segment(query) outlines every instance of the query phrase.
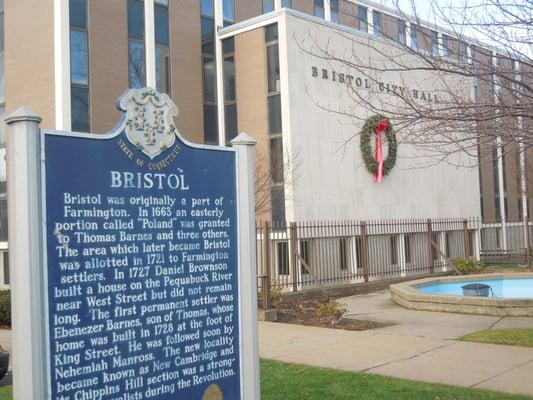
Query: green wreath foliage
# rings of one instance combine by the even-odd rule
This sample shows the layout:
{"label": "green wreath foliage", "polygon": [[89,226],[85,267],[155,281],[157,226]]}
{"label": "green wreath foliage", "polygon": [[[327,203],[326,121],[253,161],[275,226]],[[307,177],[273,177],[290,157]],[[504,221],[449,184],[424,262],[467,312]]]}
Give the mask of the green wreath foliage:
{"label": "green wreath foliage", "polygon": [[[377,173],[378,168],[378,164],[374,157],[371,142],[375,129],[379,122],[387,118],[383,115],[377,114],[367,119],[360,134],[360,147],[363,160],[369,172],[373,174]],[[396,163],[398,146],[394,129],[389,121],[389,123],[384,133],[387,139],[388,145],[388,153],[383,166],[385,177],[393,169]]]}

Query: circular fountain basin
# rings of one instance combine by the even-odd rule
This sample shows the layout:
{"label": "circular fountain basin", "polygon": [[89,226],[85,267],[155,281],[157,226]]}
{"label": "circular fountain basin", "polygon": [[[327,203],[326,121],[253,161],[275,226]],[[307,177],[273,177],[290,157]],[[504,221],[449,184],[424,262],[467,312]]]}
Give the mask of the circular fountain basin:
{"label": "circular fountain basin", "polygon": [[[429,278],[391,285],[391,297],[394,302],[409,309],[487,315],[504,316],[533,316],[533,273],[504,273],[500,274],[490,274]],[[463,287],[471,284],[486,285],[490,287],[488,296],[463,296]]]}

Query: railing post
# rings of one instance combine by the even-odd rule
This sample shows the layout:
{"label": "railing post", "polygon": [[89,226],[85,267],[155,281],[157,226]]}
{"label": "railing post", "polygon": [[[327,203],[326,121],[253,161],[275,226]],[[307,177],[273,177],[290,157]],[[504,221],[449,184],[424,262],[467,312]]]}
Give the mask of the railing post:
{"label": "railing post", "polygon": [[433,262],[433,251],[432,230],[432,223],[431,219],[427,219],[427,224],[428,244],[428,264],[430,272],[431,273],[435,272],[434,271]]}
{"label": "railing post", "polygon": [[297,230],[296,223],[292,222],[290,225],[289,235],[290,239],[291,265],[292,283],[293,281],[292,288],[293,292],[296,292],[298,290],[297,267],[297,251],[298,253],[297,244]]}
{"label": "railing post", "polygon": [[464,219],[463,222],[464,250],[464,256],[465,258],[469,258],[470,257],[469,240],[468,223],[467,219]]}
{"label": "railing post", "polygon": [[363,271],[364,281],[367,282],[369,281],[368,258],[367,241],[367,237],[366,222],[362,220],[361,225],[361,247],[362,255],[363,267]]}
{"label": "railing post", "polygon": [[271,258],[270,225],[268,221],[264,221],[263,226],[263,271],[262,282],[263,294],[263,309],[266,310],[270,309],[270,292],[271,284],[270,280],[271,262]]}

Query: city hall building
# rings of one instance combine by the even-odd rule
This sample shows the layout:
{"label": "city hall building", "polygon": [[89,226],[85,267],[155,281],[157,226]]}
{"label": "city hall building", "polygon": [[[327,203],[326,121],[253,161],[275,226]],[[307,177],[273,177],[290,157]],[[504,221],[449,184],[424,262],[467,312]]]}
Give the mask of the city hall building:
{"label": "city hall building", "polygon": [[[87,132],[106,132],[121,118],[114,101],[127,89],[148,86],[169,94],[180,111],[175,124],[183,137],[192,142],[225,146],[241,131],[250,134],[257,142],[258,198],[262,199],[257,210],[258,218],[276,222],[297,221],[480,217],[489,223],[518,222],[531,211],[530,195],[533,191],[533,174],[524,174],[533,169],[533,149],[526,156],[507,151],[503,157],[492,157],[503,152],[499,148],[481,149],[480,168],[456,168],[450,163],[430,163],[431,156],[410,143],[399,142],[396,166],[377,184],[364,165],[357,135],[373,112],[352,97],[355,92],[364,99],[387,98],[389,91],[406,90],[419,101],[438,102],[440,89],[431,72],[398,74],[385,62],[370,76],[349,68],[348,64],[319,55],[327,47],[340,56],[347,52],[370,61],[372,51],[394,54],[406,46],[414,50],[458,60],[472,54],[471,43],[429,24],[411,22],[393,11],[368,1],[333,0],[3,0],[0,14],[2,31],[0,101],[3,116],[24,105],[43,118],[42,128]],[[5,164],[0,173],[1,207],[0,251],[7,254]],[[468,96],[473,90],[473,81],[453,81]],[[7,258],[3,257],[3,282],[8,282]],[[406,63],[416,63],[415,56],[407,54]],[[490,89],[479,87],[481,93]]]}

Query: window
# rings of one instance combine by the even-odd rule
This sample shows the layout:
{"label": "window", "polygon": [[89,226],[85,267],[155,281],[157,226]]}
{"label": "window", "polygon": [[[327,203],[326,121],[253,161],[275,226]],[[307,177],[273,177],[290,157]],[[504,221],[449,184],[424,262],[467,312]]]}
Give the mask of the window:
{"label": "window", "polygon": [[[307,265],[310,266],[310,242],[307,240],[304,240],[300,241],[299,246],[300,255]],[[301,267],[301,274],[309,274],[309,272],[305,266],[300,261]]]}
{"label": "window", "polygon": [[269,127],[270,145],[270,164],[272,188],[271,187],[272,209],[272,216],[273,222],[285,222],[285,202],[284,179],[283,150],[282,125],[280,83],[279,51],[278,44],[278,28],[276,24],[265,26],[265,39],[267,62],[267,96]]}
{"label": "window", "polygon": [[358,10],[359,30],[361,31],[368,32],[368,16],[367,7],[362,6],[358,6]]}
{"label": "window", "polygon": [[339,238],[339,256],[340,270],[344,271],[348,269],[348,258],[347,249],[348,251],[347,244],[347,239],[345,238]]}
{"label": "window", "polygon": [[433,56],[439,56],[439,52],[438,33],[435,31],[431,31],[431,51]]}
{"label": "window", "polygon": [[236,96],[235,73],[234,42],[234,38],[232,37],[222,41],[223,53],[223,69],[224,91],[224,102],[226,143],[229,145],[230,141],[237,136],[237,107]]}
{"label": "window", "polygon": [[404,20],[398,19],[397,22],[397,27],[398,35],[397,39],[398,43],[403,44],[401,45],[406,45],[406,24]]}
{"label": "window", "polygon": [[214,5],[214,0],[201,0],[201,28],[202,50],[203,89],[204,133],[204,143],[215,145],[219,143],[218,134],[217,94],[216,62],[215,61],[215,46],[214,42],[215,36]]}
{"label": "window", "polygon": [[330,0],[330,9],[331,21],[337,23],[339,22],[339,0]]}
{"label": "window", "polygon": [[128,35],[129,41],[128,46],[129,68],[129,86],[132,88],[141,88],[145,86],[146,78],[145,58],[144,31],[144,2],[140,0],[128,0]]}
{"label": "window", "polygon": [[320,18],[324,18],[324,0],[314,0],[314,14],[315,16]]}
{"label": "window", "polygon": [[405,263],[408,264],[412,262],[411,243],[411,236],[409,235],[405,235],[404,238],[404,249],[405,259]]}
{"label": "window", "polygon": [[467,52],[467,46],[465,42],[461,41],[460,40],[458,44],[459,54],[459,62],[465,64],[466,64],[468,59]]}
{"label": "window", "polygon": [[87,4],[86,0],[70,0],[69,5],[70,31],[70,71],[71,93],[71,129],[75,131],[90,132],[90,111],[89,88],[89,71],[88,48]]}
{"label": "window", "polygon": [[265,13],[270,12],[274,10],[274,1],[276,0],[263,0],[263,13]]}
{"label": "window", "polygon": [[289,275],[289,249],[288,242],[277,242],[276,245],[277,260],[278,268],[278,275]]}
{"label": "window", "polygon": [[411,41],[411,48],[415,50],[419,49],[418,48],[417,37],[417,30],[416,25],[412,24],[411,25],[410,33]]}
{"label": "window", "polygon": [[449,49],[449,37],[446,35],[442,35],[442,55],[445,57],[449,57],[450,52]]}
{"label": "window", "polygon": [[391,261],[391,265],[397,265],[398,263],[398,255],[397,236],[393,235],[389,237],[390,243],[390,249]]}
{"label": "window", "polygon": [[292,8],[292,0],[281,0],[281,7],[284,8]]}
{"label": "window", "polygon": [[170,85],[171,81],[170,76],[170,62],[169,39],[169,23],[168,0],[156,0],[155,7],[155,18],[156,68],[156,87],[158,91],[165,93],[170,94]]}
{"label": "window", "polygon": [[235,23],[235,1],[233,0],[223,0],[223,12],[224,26],[227,26],[231,25]]}
{"label": "window", "polygon": [[381,13],[375,10],[372,11],[373,25],[373,35],[377,37],[383,36],[382,35],[382,22]]}

